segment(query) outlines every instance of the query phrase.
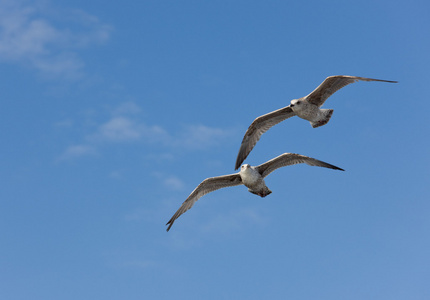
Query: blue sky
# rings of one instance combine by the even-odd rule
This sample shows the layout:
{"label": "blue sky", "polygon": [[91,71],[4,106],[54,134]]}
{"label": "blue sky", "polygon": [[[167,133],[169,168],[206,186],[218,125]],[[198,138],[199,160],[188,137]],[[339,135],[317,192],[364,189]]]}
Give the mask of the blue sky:
{"label": "blue sky", "polygon": [[[0,0],[0,86],[1,90],[0,215],[0,299],[378,299],[430,299],[430,234],[428,89],[430,8],[428,1],[198,1],[38,1]],[[287,151],[307,155],[344,168],[345,172],[299,165],[278,170],[265,179],[273,193],[264,199],[249,193],[244,186],[223,189],[204,196],[166,232],[165,224],[197,185],[205,178],[232,173],[239,145],[248,126],[258,116],[290,104],[290,100],[307,95],[328,76],[341,74],[395,80],[400,83],[358,82],[341,89],[323,105],[335,111],[328,125],[315,129],[299,117],[286,120],[265,133],[245,162],[256,166]]]}

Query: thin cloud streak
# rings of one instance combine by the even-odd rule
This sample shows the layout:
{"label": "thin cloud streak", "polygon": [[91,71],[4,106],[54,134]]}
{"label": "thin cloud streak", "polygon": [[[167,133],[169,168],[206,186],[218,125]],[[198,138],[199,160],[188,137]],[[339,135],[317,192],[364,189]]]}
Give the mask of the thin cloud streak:
{"label": "thin cloud streak", "polygon": [[91,142],[119,142],[138,141],[144,139],[149,143],[160,142],[165,143],[170,138],[167,132],[159,126],[147,126],[146,124],[137,121],[127,116],[116,116],[99,126],[96,133],[87,136],[87,140]]}
{"label": "thin cloud streak", "polygon": [[180,131],[173,135],[159,125],[148,125],[142,122],[133,119],[127,116],[117,116],[100,125],[96,133],[88,137],[89,140],[104,142],[117,142],[136,141],[143,140],[147,143],[155,143],[164,145],[167,147],[179,147],[189,149],[203,149],[218,143],[223,139],[232,134],[227,130],[218,128],[214,128],[203,125],[188,125],[178,130]]}
{"label": "thin cloud streak", "polygon": [[172,144],[187,148],[198,149],[203,149],[219,143],[223,139],[232,134],[232,133],[226,130],[218,128],[214,128],[203,125],[189,125],[184,128],[181,134],[177,138],[172,141]]}
{"label": "thin cloud streak", "polygon": [[97,152],[95,148],[89,145],[72,145],[74,146],[69,146],[64,152],[57,160],[58,161],[67,160],[84,156],[93,155],[95,155]]}
{"label": "thin cloud streak", "polygon": [[152,176],[160,180],[165,187],[171,190],[183,190],[185,186],[184,182],[178,177],[176,176],[163,173],[163,172],[158,171],[152,173]]}
{"label": "thin cloud streak", "polygon": [[163,181],[164,185],[170,189],[175,190],[182,190],[184,187],[184,183],[182,180],[175,176],[169,176]]}
{"label": "thin cloud streak", "polygon": [[[173,133],[171,133],[159,125],[148,125],[138,119],[141,108],[132,102],[128,102],[120,105],[116,108],[112,110],[112,116],[106,121],[97,126],[94,132],[85,136],[84,139],[87,142],[74,146],[80,149],[85,145],[88,149],[97,149],[105,146],[110,143],[143,143],[165,148],[163,156],[172,158],[172,154],[165,152],[179,149],[192,150],[202,150],[222,143],[229,137],[234,135],[232,130],[210,127],[203,125],[191,125],[183,126]],[[62,155],[63,159],[77,157],[93,153],[90,151],[83,151],[77,155],[73,155],[73,148],[68,148],[64,154]],[[173,186],[180,186],[172,181]],[[77,122],[68,121],[71,125]]]}
{"label": "thin cloud streak", "polygon": [[139,139],[141,136],[140,130],[131,120],[124,117],[117,117],[110,120],[104,124],[100,126],[99,131],[100,138],[110,141],[123,141]]}
{"label": "thin cloud streak", "polygon": [[95,17],[79,10],[56,10],[52,8],[44,9],[36,3],[29,4],[14,0],[1,0],[0,5],[0,62],[12,63],[31,67],[46,76],[73,79],[82,77],[85,64],[77,49],[85,48],[95,44],[103,43],[109,39],[112,29],[109,25],[104,24]]}

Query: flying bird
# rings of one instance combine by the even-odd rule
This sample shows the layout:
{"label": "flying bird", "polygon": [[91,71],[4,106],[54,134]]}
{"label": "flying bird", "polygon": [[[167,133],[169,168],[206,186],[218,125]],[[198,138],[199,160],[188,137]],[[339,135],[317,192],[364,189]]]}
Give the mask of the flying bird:
{"label": "flying bird", "polygon": [[320,108],[330,96],[340,89],[352,83],[359,81],[377,81],[382,82],[397,83],[397,81],[391,81],[344,75],[329,76],[312,92],[307,96],[297,99],[292,100],[290,105],[259,117],[254,120],[247,130],[243,138],[238,154],[235,166],[236,171],[252,150],[262,135],[272,127],[284,120],[296,115],[301,118],[310,121],[313,128],[327,124],[333,113],[333,109],[322,109]]}
{"label": "flying bird", "polygon": [[248,189],[248,191],[261,197],[265,197],[273,192],[266,186],[264,179],[267,176],[276,169],[287,166],[296,164],[305,163],[311,166],[316,166],[345,171],[338,167],[313,158],[298,154],[290,153],[285,153],[258,166],[251,166],[247,164],[242,165],[240,171],[234,174],[208,178],[201,182],[181,205],[181,206],[167,223],[168,226],[167,231],[169,231],[176,219],[192,207],[197,200],[206,194],[219,189],[244,184]]}

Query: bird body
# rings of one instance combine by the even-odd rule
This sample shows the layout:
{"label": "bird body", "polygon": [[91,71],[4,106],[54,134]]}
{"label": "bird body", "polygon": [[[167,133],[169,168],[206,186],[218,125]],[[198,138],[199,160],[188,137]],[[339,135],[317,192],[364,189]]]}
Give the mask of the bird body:
{"label": "bird body", "polygon": [[313,128],[319,127],[328,123],[333,113],[333,109],[322,109],[320,108],[329,97],[337,91],[345,86],[358,81],[375,81],[382,82],[395,83],[398,81],[392,81],[345,75],[328,76],[318,87],[307,96],[297,99],[292,100],[288,106],[266,114],[255,119],[248,128],[243,138],[236,160],[235,169],[238,169],[257,143],[262,135],[272,127],[277,124],[287,119],[296,115],[301,118],[310,121]]}
{"label": "bird body", "polygon": [[311,103],[304,98],[296,99],[292,100],[289,106],[296,115],[301,118],[310,121],[313,128],[315,128],[327,124],[331,117],[334,109],[321,109],[316,105]]}
{"label": "bird body", "polygon": [[247,187],[248,187],[248,191],[255,194],[261,196],[259,197],[264,197],[273,192],[268,189],[268,188],[265,183],[263,176],[258,172],[255,167],[253,167],[248,164],[243,164],[239,173],[243,184]]}
{"label": "bird body", "polygon": [[181,206],[167,223],[168,227],[167,230],[168,232],[177,218],[191,208],[197,200],[208,193],[222,188],[244,184],[248,189],[248,191],[261,197],[265,197],[273,192],[266,186],[264,179],[268,175],[275,170],[279,168],[291,165],[305,163],[311,166],[316,166],[345,171],[338,167],[313,158],[298,154],[290,153],[285,153],[258,166],[251,166],[248,164],[241,165],[241,169],[238,173],[215,177],[211,177],[204,180],[200,183],[182,204]]}

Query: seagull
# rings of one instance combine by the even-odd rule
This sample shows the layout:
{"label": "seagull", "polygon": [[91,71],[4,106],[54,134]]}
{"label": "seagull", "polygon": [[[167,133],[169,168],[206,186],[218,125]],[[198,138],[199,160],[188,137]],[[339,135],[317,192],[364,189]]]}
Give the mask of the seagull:
{"label": "seagull", "polygon": [[284,120],[296,115],[301,118],[310,121],[313,128],[327,124],[333,113],[333,109],[319,109],[330,96],[340,89],[352,83],[359,81],[377,81],[382,82],[397,83],[397,81],[391,81],[344,75],[328,76],[316,89],[307,96],[297,99],[292,100],[290,105],[261,116],[255,119],[247,130],[244,136],[240,147],[235,166],[236,171],[252,150],[260,138],[262,134],[269,130],[273,126]]}
{"label": "seagull", "polygon": [[206,194],[219,189],[244,184],[248,189],[248,191],[261,197],[265,197],[273,192],[265,184],[264,178],[277,169],[283,167],[296,164],[305,163],[311,166],[316,166],[345,171],[338,167],[313,158],[298,154],[290,153],[285,153],[258,166],[251,166],[247,164],[242,165],[240,171],[234,174],[208,178],[201,182],[181,205],[181,206],[167,223],[168,226],[167,231],[169,231],[176,219],[192,207],[197,200]]}

